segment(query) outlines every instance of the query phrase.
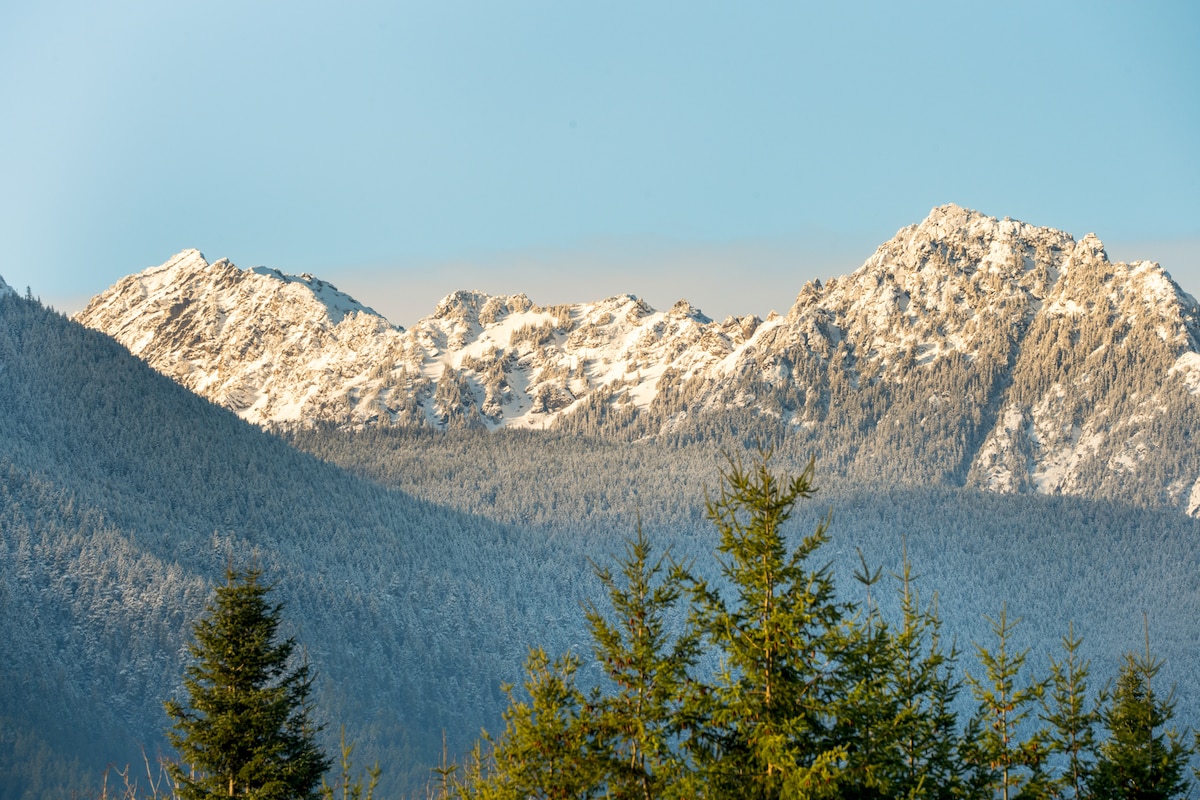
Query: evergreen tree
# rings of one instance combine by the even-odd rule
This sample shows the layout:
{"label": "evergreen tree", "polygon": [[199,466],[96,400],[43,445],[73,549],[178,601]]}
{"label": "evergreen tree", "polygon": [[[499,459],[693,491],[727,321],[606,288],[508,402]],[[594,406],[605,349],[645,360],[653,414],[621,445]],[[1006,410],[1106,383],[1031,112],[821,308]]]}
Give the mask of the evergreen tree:
{"label": "evergreen tree", "polygon": [[193,627],[195,642],[189,647],[194,663],[186,668],[185,686],[189,696],[187,706],[173,699],[164,704],[174,723],[167,735],[183,761],[170,767],[180,795],[186,800],[217,797],[235,797],[269,800],[316,797],[321,778],[331,764],[313,740],[320,727],[313,723],[311,693],[313,675],[307,662],[294,665],[295,640],[276,641],[282,605],[267,602],[270,587],[261,583],[262,571],[256,567],[240,571],[230,568],[203,616]]}
{"label": "evergreen tree", "polygon": [[531,650],[526,666],[527,678],[524,685],[528,700],[517,700],[513,685],[502,687],[509,698],[509,708],[504,712],[505,730],[486,753],[478,749],[473,763],[468,763],[463,781],[455,788],[460,797],[482,800],[563,800],[603,796],[608,754],[597,745],[597,707],[599,699],[595,692],[586,695],[576,686],[575,675],[580,665],[578,657],[569,653],[552,662],[541,648]]}
{"label": "evergreen tree", "polygon": [[597,657],[615,686],[615,692],[602,700],[600,734],[611,764],[608,780],[611,797],[653,799],[669,792],[679,797],[687,794],[690,775],[683,753],[672,747],[673,738],[687,735],[681,709],[693,684],[688,675],[699,654],[698,634],[692,629],[673,639],[667,632],[667,615],[682,596],[683,569],[650,559],[652,549],[639,524],[636,537],[626,543],[626,555],[617,561],[624,582],[619,585],[609,569],[597,567],[596,572],[607,592],[612,610],[611,620],[591,606],[586,613]]}
{"label": "evergreen tree", "polygon": [[341,733],[339,765],[341,771],[336,782],[332,785],[327,784],[323,778],[320,793],[321,800],[374,800],[374,795],[382,771],[377,763],[366,771],[367,781],[364,786],[362,774],[354,775],[352,756],[355,745],[346,741],[344,726]]}
{"label": "evergreen tree", "polygon": [[892,691],[893,675],[897,666],[894,633],[883,617],[870,591],[880,580],[882,569],[869,569],[860,551],[859,556],[861,567],[853,576],[866,590],[866,603],[853,623],[847,626],[840,664],[841,680],[848,693],[843,699],[835,729],[838,740],[845,745],[844,773],[840,780],[839,794],[844,797],[880,798],[897,796],[896,787],[902,771],[900,747],[903,697]]}
{"label": "evergreen tree", "polygon": [[701,580],[695,585],[694,598],[699,621],[709,640],[719,648],[724,667],[716,688],[707,749],[702,765],[715,794],[751,798],[791,796],[817,797],[834,792],[847,754],[833,727],[847,695],[837,673],[845,643],[842,626],[850,608],[836,602],[832,575],[826,567],[810,569],[807,561],[827,539],[828,518],[789,552],[784,527],[799,500],[813,496],[813,462],[798,476],[781,477],[770,471],[770,451],[763,451],[752,467],[730,457],[718,495],[707,499],[707,515],[719,531],[718,562],[734,597],[729,601]]}
{"label": "evergreen tree", "polygon": [[607,568],[595,568],[612,605],[612,620],[593,606],[586,611],[597,660],[612,683],[612,692],[581,691],[574,682],[581,660],[570,653],[552,662],[542,649],[531,650],[526,666],[525,699],[518,699],[512,686],[503,687],[511,702],[504,713],[505,731],[487,749],[480,747],[466,764],[461,779],[446,775],[442,782],[463,798],[574,798],[598,796],[647,799],[668,796],[686,796],[692,784],[685,755],[675,746],[682,738],[681,707],[694,684],[687,675],[697,656],[700,637],[692,631],[673,638],[667,632],[667,615],[683,595],[684,570],[661,559],[651,561],[651,547],[639,526],[636,537],[627,542],[625,557],[618,559],[621,581]]}
{"label": "evergreen tree", "polygon": [[1088,710],[1088,679],[1090,672],[1090,662],[1081,659],[1078,652],[1083,638],[1076,635],[1072,624],[1062,640],[1064,655],[1063,660],[1051,662],[1050,701],[1044,701],[1043,721],[1049,724],[1048,743],[1049,751],[1066,758],[1066,765],[1062,775],[1055,782],[1059,795],[1077,800],[1086,795],[1086,785],[1094,763],[1095,739],[1095,725],[1100,720],[1097,710]]}
{"label": "evergreen tree", "polygon": [[891,691],[899,703],[898,731],[899,773],[893,782],[893,797],[953,798],[964,795],[963,765],[958,748],[958,719],[954,707],[963,682],[953,674],[958,652],[952,645],[948,651],[942,647],[936,599],[926,607],[922,607],[905,546],[899,579],[901,620],[893,634],[894,664],[891,674]]}
{"label": "evergreen tree", "polygon": [[1152,687],[1152,680],[1160,670],[1162,662],[1152,658],[1148,650],[1143,657],[1128,655],[1120,671],[1111,701],[1102,713],[1102,719],[1109,737],[1101,746],[1089,783],[1092,796],[1099,800],[1163,800],[1184,795],[1188,785],[1184,773],[1189,753],[1174,729],[1168,727],[1174,715],[1174,699],[1157,695]]}
{"label": "evergreen tree", "polygon": [[965,743],[968,758],[975,768],[979,784],[992,786],[1001,799],[1047,797],[1051,790],[1049,777],[1045,771],[1046,748],[1044,731],[1038,730],[1023,739],[1023,725],[1033,707],[1043,696],[1046,682],[1034,682],[1022,687],[1017,683],[1029,649],[1013,652],[1011,648],[1012,634],[1020,619],[1009,621],[1005,607],[997,620],[989,618],[997,643],[995,651],[977,645],[978,656],[987,673],[984,679],[978,679],[968,673],[967,678],[978,703],[978,713],[968,731],[970,735]]}

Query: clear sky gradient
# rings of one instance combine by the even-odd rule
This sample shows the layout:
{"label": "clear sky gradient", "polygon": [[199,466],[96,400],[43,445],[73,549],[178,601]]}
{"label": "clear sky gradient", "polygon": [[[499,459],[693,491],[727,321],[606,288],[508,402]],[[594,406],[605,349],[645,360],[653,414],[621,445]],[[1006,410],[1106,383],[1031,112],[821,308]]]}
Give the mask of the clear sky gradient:
{"label": "clear sky gradient", "polygon": [[1157,259],[1193,294],[1200,287],[1200,2],[927,2],[919,3],[493,2],[0,2],[0,277],[69,313],[116,280],[194,246],[210,258],[318,274],[407,327],[455,288],[527,293],[535,302],[589,301],[617,293],[637,293],[660,309],[685,296],[711,316],[786,310],[805,281],[850,272],[899,229],[947,202],[1103,239],[1114,259]]}

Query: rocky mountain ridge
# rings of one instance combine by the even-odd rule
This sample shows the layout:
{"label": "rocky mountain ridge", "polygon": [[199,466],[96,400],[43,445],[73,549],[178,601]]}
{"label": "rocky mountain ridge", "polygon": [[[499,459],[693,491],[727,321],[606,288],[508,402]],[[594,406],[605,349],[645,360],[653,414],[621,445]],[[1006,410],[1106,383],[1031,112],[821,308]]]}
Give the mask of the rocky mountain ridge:
{"label": "rocky mountain ridge", "polygon": [[630,295],[571,305],[540,307],[526,296],[456,292],[407,331],[312,276],[294,278],[263,268],[243,272],[225,260],[209,265],[197,251],[185,251],[163,265],[124,279],[93,300],[76,319],[118,339],[153,367],[257,424],[416,425],[438,427],[558,427],[589,433],[641,436],[709,429],[724,415],[752,414],[819,453],[825,467],[855,479],[951,483],[995,491],[1098,495],[1200,512],[1200,463],[1189,441],[1200,414],[1200,313],[1195,302],[1155,263],[1113,264],[1091,233],[1078,241],[1066,233],[946,205],[896,234],[851,275],[805,285],[786,315],[711,320],[684,300],[660,312]]}

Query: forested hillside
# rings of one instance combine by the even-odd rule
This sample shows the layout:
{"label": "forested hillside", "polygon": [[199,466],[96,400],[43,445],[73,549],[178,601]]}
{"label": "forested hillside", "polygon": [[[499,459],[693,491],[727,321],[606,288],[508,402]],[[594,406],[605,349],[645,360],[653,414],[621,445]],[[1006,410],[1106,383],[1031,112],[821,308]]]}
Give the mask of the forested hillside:
{"label": "forested hillside", "polygon": [[[1193,653],[1200,640],[1192,615],[1200,612],[1200,524],[1173,511],[1133,509],[1122,504],[932,487],[866,485],[829,479],[817,461],[817,498],[796,515],[796,534],[810,529],[832,512],[832,544],[826,553],[845,592],[858,591],[851,578],[862,552],[868,564],[898,572],[906,547],[925,594],[938,593],[947,630],[968,654],[990,634],[984,615],[995,616],[1005,602],[1013,616],[1024,617],[1016,638],[1041,654],[1055,650],[1069,623],[1085,636],[1085,650],[1102,671],[1113,675],[1123,653],[1144,643],[1144,612],[1149,620],[1153,649],[1166,658],[1165,676],[1180,683],[1181,716],[1200,727],[1200,674],[1193,669]],[[538,432],[426,432],[376,428],[353,432],[321,427],[287,434],[292,444],[361,475],[455,509],[538,530],[554,542],[589,538],[612,554],[639,522],[660,547],[671,546],[679,559],[694,560],[703,575],[712,572],[713,531],[704,517],[704,496],[716,485],[726,452],[751,452],[759,441],[772,446],[781,469],[802,470],[809,457],[791,439],[768,439],[751,424],[742,435],[702,440],[644,441],[632,444]],[[895,612],[896,596],[880,592],[883,608]]]}
{"label": "forested hillside", "polygon": [[[864,486],[827,477],[817,461],[817,497],[796,515],[795,534],[811,530],[827,514],[832,514],[831,546],[821,554],[833,562],[840,589],[851,595],[860,590],[850,576],[860,567],[859,550],[869,564],[898,572],[906,547],[925,596],[937,592],[948,635],[956,637],[970,668],[974,642],[984,643],[990,635],[985,615],[995,616],[1006,603],[1012,617],[1023,617],[1015,641],[1033,647],[1035,670],[1045,670],[1043,655],[1056,650],[1070,623],[1085,637],[1084,650],[1102,674],[1114,675],[1123,653],[1143,647],[1145,613],[1154,650],[1166,659],[1165,679],[1179,682],[1180,716],[1188,724],[1200,727],[1200,673],[1193,664],[1200,637],[1193,616],[1200,612],[1200,523],[1172,511],[1135,509],[1118,503],[1031,495],[1016,496],[934,486]],[[554,542],[586,541],[593,558],[618,552],[619,542],[641,523],[658,547],[671,546],[678,559],[694,561],[700,574],[712,575],[714,534],[704,516],[704,494],[717,486],[723,449],[736,454],[754,450],[757,441],[773,446],[780,469],[801,470],[809,458],[791,439],[764,439],[762,429],[748,423],[742,434],[694,441],[624,443],[537,432],[427,432],[398,429],[368,429],[356,432],[325,428],[291,432],[287,438],[296,446],[380,483],[502,523],[527,526]],[[875,593],[885,611],[896,613],[898,598],[886,586]]]}
{"label": "forested hillside", "polygon": [[[160,702],[179,692],[186,632],[230,560],[257,559],[286,605],[284,616],[319,672],[317,702],[329,745],[344,722],[362,764],[380,759],[388,793],[421,786],[439,757],[443,729],[453,754],[467,747],[483,725],[496,730],[503,701],[500,682],[518,680],[528,645],[589,655],[580,602],[601,596],[587,559],[604,563],[641,519],[650,540],[711,577],[714,534],[702,514],[705,487],[714,487],[723,447],[738,452],[765,435],[782,467],[806,462],[802,440],[779,436],[753,416],[731,417],[734,433],[625,443],[562,433],[311,429],[277,439],[178,387],[106,338],[30,301],[11,296],[0,299],[0,636],[6,648],[0,671],[0,785],[6,797],[32,797],[97,780],[106,763],[138,760],[140,746],[157,753],[166,721]],[[818,497],[794,524],[800,534],[833,509],[831,557],[843,592],[856,591],[848,576],[860,547],[869,563],[897,570],[904,538],[924,592],[939,591],[946,627],[967,654],[1005,600],[1012,616],[1025,616],[1017,639],[1034,646],[1034,666],[1074,621],[1099,672],[1110,676],[1121,653],[1142,643],[1142,611],[1148,612],[1153,649],[1167,660],[1166,680],[1178,680],[1181,721],[1197,722],[1196,619],[1200,612],[1197,524],[1182,515],[1069,498],[1013,497],[939,487],[859,488],[827,476],[817,462]]]}
{"label": "forested hillside", "polygon": [[155,373],[112,341],[30,301],[0,297],[0,640],[0,796],[34,797],[97,783],[106,764],[139,760],[142,745],[153,755],[162,748],[163,701],[180,690],[186,633],[228,563],[257,559],[286,605],[285,616],[319,673],[319,705],[331,747],[343,723],[364,757],[384,762],[390,788],[423,781],[440,751],[442,729],[458,747],[498,714],[499,680],[516,676],[533,631],[562,641],[589,574],[582,546],[562,541],[549,550],[537,535],[383,489],[302,454]]}

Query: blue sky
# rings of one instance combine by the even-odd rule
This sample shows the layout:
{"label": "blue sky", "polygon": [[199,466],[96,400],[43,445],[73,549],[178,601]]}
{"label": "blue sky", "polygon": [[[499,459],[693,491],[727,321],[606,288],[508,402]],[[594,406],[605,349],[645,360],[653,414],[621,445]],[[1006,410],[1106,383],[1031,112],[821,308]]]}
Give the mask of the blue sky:
{"label": "blue sky", "polygon": [[0,276],[68,312],[118,279],[194,246],[211,258],[317,274],[407,326],[454,288],[527,293],[536,302],[588,301],[619,292],[637,293],[659,308],[685,296],[712,316],[785,310],[806,280],[850,272],[897,230],[947,202],[1103,239],[1114,259],[1158,259],[1189,292],[1200,292],[1200,4],[1185,2],[854,3],[556,2],[320,3],[290,2],[0,2]]}

